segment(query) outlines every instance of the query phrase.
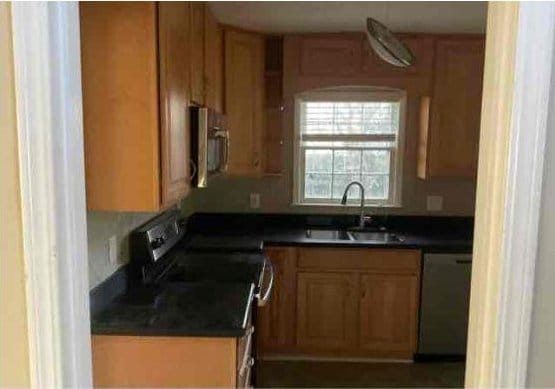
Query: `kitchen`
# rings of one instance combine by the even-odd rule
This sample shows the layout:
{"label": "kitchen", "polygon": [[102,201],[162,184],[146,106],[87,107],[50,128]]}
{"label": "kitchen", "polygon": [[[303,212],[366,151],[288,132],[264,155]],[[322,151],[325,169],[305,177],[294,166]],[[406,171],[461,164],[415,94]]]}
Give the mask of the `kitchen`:
{"label": "kitchen", "polygon": [[[375,365],[393,366],[391,376],[398,376],[408,366],[434,366],[439,381],[416,381],[400,386],[450,386],[440,380],[454,368],[460,387],[465,365],[444,363],[464,355],[478,142],[486,4],[466,5],[469,15],[442,3],[445,11],[462,15],[458,31],[424,32],[393,27],[416,60],[407,68],[388,64],[373,51],[363,31],[366,15],[358,32],[337,28],[279,33],[241,25],[229,15],[270,14],[275,10],[255,4],[179,3],[80,4],[90,273],[95,383],[99,386],[247,386],[326,386],[323,381],[280,381],[278,376],[297,369],[297,377],[311,375],[299,368],[312,361],[325,371],[349,362],[371,372]],[[199,320],[193,323],[185,316],[144,323],[144,315],[157,315],[173,301]],[[389,26],[407,4],[374,7],[375,16]],[[352,373],[328,380],[329,386],[373,386],[377,381],[348,381]],[[258,294],[261,306],[252,311],[237,301],[249,301]],[[232,313],[220,306],[225,295],[238,307]],[[349,132],[368,117],[371,131]],[[216,312],[230,316],[212,318],[221,326],[200,325]],[[369,196],[362,196],[357,184],[345,190],[351,181],[361,181]],[[203,147],[199,128],[212,129]],[[151,220],[153,239],[142,224]],[[437,364],[406,361],[440,359]],[[221,329],[224,320],[240,325]],[[146,289],[136,285],[137,280],[150,283]],[[223,360],[216,364],[215,349]],[[180,358],[193,370],[183,369]],[[174,355],[176,364],[164,363]],[[163,237],[156,235],[162,225]]]}

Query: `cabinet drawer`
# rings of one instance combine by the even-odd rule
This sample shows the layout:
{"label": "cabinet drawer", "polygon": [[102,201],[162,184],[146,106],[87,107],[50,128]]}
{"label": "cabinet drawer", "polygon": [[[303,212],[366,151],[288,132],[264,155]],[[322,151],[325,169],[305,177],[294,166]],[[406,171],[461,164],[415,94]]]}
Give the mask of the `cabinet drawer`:
{"label": "cabinet drawer", "polygon": [[324,248],[306,248],[299,250],[298,261],[298,267],[302,269],[316,269],[323,270],[328,269],[332,270],[353,269],[384,271],[384,272],[391,271],[397,273],[418,273],[420,268],[420,260],[421,254],[419,250],[389,249],[355,249],[333,248],[326,247]]}

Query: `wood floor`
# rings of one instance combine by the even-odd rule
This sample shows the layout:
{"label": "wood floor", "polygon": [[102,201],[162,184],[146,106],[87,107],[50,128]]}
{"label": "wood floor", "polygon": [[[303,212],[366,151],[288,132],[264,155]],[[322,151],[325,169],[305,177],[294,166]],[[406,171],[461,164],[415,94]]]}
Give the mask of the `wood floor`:
{"label": "wood floor", "polygon": [[310,361],[258,361],[257,378],[257,387],[280,388],[293,387],[304,388],[313,387],[388,388],[421,388],[464,387],[464,362],[404,363],[377,363]]}

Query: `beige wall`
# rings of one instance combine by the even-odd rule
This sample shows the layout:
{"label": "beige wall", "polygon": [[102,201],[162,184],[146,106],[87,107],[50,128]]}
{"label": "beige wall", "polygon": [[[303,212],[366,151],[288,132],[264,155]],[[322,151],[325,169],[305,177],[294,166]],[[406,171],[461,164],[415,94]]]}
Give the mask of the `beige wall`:
{"label": "beige wall", "polygon": [[[285,174],[281,177],[247,178],[232,178],[224,177],[216,179],[206,189],[195,189],[190,197],[183,202],[183,207],[188,210],[211,212],[247,212],[252,211],[282,213],[355,213],[357,210],[332,207],[320,207],[292,206],[293,136],[293,130],[292,100],[286,106],[285,118],[289,118],[285,125],[284,154]],[[470,216],[474,215],[475,180],[450,178],[444,179],[433,179],[424,181],[417,178],[416,171],[418,128],[419,100],[416,96],[409,96],[408,101],[404,167],[402,195],[402,207],[397,209],[388,209],[389,214],[419,215],[430,214],[426,209],[426,195],[443,195],[443,211],[431,213],[437,215],[457,215]],[[252,191],[261,194],[261,208],[257,210],[249,209],[249,195]]]}
{"label": "beige wall", "polygon": [[[126,213],[104,212],[92,212],[88,211],[87,216],[88,252],[89,276],[89,288],[92,289],[112,274],[123,264],[128,262],[129,254],[128,246],[129,238],[129,232],[147,220],[155,216],[155,213]],[[118,260],[116,265],[109,262],[109,246],[108,241],[110,237],[116,235],[118,247]]]}
{"label": "beige wall", "polygon": [[11,39],[10,10],[10,3],[0,2],[0,181],[2,185],[0,200],[0,214],[2,218],[0,234],[2,241],[0,248],[0,387],[30,386],[26,310],[26,304],[22,239],[21,211],[17,143],[17,132],[15,116],[15,103],[13,79],[13,63]]}

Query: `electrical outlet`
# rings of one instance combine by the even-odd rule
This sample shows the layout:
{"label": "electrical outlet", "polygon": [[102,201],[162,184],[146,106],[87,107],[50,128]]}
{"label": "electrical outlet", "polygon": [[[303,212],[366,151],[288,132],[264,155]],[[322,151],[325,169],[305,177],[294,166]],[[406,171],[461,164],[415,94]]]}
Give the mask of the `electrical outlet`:
{"label": "electrical outlet", "polygon": [[114,235],[109,238],[108,243],[109,259],[110,263],[114,265],[118,263],[118,258],[117,241],[117,237],[118,236]]}
{"label": "electrical outlet", "polygon": [[258,193],[250,193],[249,199],[250,203],[250,208],[256,209],[260,208],[260,194]]}
{"label": "electrical outlet", "polygon": [[427,196],[427,210],[430,211],[442,211],[443,209],[443,196],[431,195],[432,196]]}

